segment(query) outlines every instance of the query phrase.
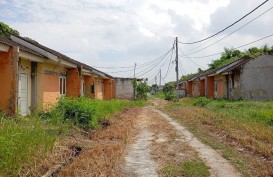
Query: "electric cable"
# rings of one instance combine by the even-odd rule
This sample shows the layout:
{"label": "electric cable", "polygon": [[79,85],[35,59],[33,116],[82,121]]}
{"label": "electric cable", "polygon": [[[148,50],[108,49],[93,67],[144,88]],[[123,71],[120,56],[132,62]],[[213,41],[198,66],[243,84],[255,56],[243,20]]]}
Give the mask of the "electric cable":
{"label": "electric cable", "polygon": [[262,6],[270,0],[266,0],[248,13],[242,17],[241,18],[230,25],[221,30],[214,34],[210,36],[200,40],[192,42],[180,42],[178,43],[185,44],[193,44],[202,42],[207,40],[223,32],[236,24],[245,18],[249,15],[251,14]]}
{"label": "electric cable", "polygon": [[[232,49],[238,49],[254,43],[258,42],[273,36],[273,34],[271,34],[269,35],[254,41],[248,43],[234,48]],[[212,54],[204,56],[200,56],[194,57],[195,56],[192,57],[182,56],[180,57],[189,58],[205,58],[221,54],[223,52],[219,52],[219,53]]]}
{"label": "electric cable", "polygon": [[[212,46],[221,41],[230,36],[236,32],[240,30],[248,25],[259,18],[260,17],[264,15],[269,12],[269,11],[273,9],[273,7],[270,8],[254,18],[237,29],[233,31],[227,35],[216,41],[210,44],[205,47],[198,50],[191,50],[191,53],[183,54],[184,56],[188,56],[196,53],[200,53],[199,52],[204,50]],[[201,46],[203,45],[200,45],[200,46],[196,48],[196,49],[200,47]]]}

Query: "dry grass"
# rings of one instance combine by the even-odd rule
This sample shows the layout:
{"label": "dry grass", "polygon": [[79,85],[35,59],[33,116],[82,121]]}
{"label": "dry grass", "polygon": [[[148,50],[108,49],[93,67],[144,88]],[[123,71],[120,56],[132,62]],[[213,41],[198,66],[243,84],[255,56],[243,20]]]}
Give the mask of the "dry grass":
{"label": "dry grass", "polygon": [[188,163],[193,163],[198,162],[202,163],[202,166],[205,173],[198,171],[202,168],[197,169],[196,166],[191,167],[192,170],[196,172],[200,176],[209,176],[209,169],[202,161],[198,156],[197,152],[192,149],[188,144],[184,142],[173,127],[165,120],[159,114],[149,110],[149,127],[154,134],[153,141],[151,145],[151,149],[152,155],[158,167],[157,171],[158,171],[159,176],[165,177],[166,176],[170,177],[174,176],[178,177],[179,176],[195,176],[185,171],[184,172],[182,167]]}
{"label": "dry grass", "polygon": [[125,176],[122,169],[123,165],[125,149],[127,142],[128,138],[130,137],[135,119],[141,108],[132,108],[126,110],[121,113],[116,115],[111,121],[111,125],[107,127],[95,132],[90,138],[92,142],[92,147],[87,149],[77,157],[71,165],[67,166],[64,170],[60,172],[58,176],[64,177],[71,176],[78,176],[76,177],[85,176],[118,176],[120,177]]}
{"label": "dry grass", "polygon": [[[189,106],[174,106],[173,103],[171,107],[169,102],[167,105],[166,102],[161,102],[159,107],[167,112],[178,120],[181,124],[185,125],[197,136],[204,142],[221,151],[223,156],[232,162],[241,172],[247,176],[273,176],[273,129],[254,122],[244,122],[228,117],[228,115],[218,113],[204,108]],[[190,100],[184,99],[185,102]]]}

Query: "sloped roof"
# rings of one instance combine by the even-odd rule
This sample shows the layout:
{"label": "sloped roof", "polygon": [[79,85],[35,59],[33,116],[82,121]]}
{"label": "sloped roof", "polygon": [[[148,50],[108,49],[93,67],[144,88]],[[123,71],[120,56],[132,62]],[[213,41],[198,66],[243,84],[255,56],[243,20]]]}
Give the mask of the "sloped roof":
{"label": "sloped roof", "polygon": [[[103,75],[107,77],[113,78],[114,77],[108,74],[98,70],[84,63],[80,62],[65,55],[55,50],[49,48],[35,41],[29,39],[23,38],[23,37],[12,34],[14,36],[31,44],[48,52],[54,55],[55,55],[60,58],[70,62],[74,64],[79,65],[87,69],[89,69],[95,71],[100,75]],[[33,53],[37,55],[42,56],[42,55],[26,47],[15,42],[8,38],[3,39],[9,41],[15,45],[19,46],[19,47],[28,51],[33,51],[30,53]]]}
{"label": "sloped roof", "polygon": [[19,46],[20,50],[21,50],[34,54],[42,57],[45,57],[40,54],[24,46],[13,41],[9,38],[4,37],[0,37],[0,43],[5,44],[11,46]]}
{"label": "sloped roof", "polygon": [[218,74],[227,72],[239,67],[243,65],[252,59],[251,57],[245,56],[241,58],[232,62],[222,66],[218,68],[213,69],[209,69],[200,73],[195,74],[186,79],[186,81],[194,80],[201,77],[213,74]]}

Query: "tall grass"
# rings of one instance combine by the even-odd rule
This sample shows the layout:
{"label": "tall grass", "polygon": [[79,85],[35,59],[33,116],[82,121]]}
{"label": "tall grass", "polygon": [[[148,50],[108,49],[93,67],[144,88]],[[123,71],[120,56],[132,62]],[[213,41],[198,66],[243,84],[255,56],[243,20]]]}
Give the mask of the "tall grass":
{"label": "tall grass", "polygon": [[39,159],[44,158],[47,153],[52,150],[55,140],[64,135],[73,127],[72,123],[81,128],[87,129],[96,127],[100,125],[102,119],[103,119],[110,115],[127,107],[138,106],[142,106],[146,103],[139,101],[134,102],[128,101],[115,100],[107,101],[94,100],[87,98],[81,98],[73,99],[65,98],[59,101],[58,105],[49,112],[44,112],[26,117],[17,116],[13,117],[7,117],[0,113],[0,176],[17,176],[24,166],[32,166]]}
{"label": "tall grass", "polygon": [[49,151],[52,149],[57,136],[56,130],[55,128],[36,118],[28,117],[30,118],[7,118],[1,115],[0,132],[0,176],[15,176],[21,169],[23,165],[27,166],[31,166],[34,160],[34,159],[41,158]]}
{"label": "tall grass", "polygon": [[107,101],[90,99],[85,97],[84,97],[73,99],[69,98],[65,98],[59,101],[59,103],[57,107],[57,111],[64,115],[63,116],[64,120],[68,120],[72,122],[78,126],[85,129],[94,128],[100,125],[100,122],[106,117],[113,113],[120,111],[125,108],[127,107],[138,106],[143,106],[145,102],[139,101],[133,101],[115,100],[111,100]]}

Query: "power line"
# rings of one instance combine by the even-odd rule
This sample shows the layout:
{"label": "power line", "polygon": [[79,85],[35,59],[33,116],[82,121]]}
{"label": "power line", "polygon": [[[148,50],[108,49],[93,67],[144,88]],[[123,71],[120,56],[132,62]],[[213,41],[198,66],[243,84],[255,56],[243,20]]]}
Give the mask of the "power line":
{"label": "power line", "polygon": [[[273,9],[273,7],[270,8],[264,12],[254,18],[239,28],[230,33],[222,38],[203,48],[195,51],[192,50],[193,52],[187,54],[183,53],[184,56],[188,56],[196,53],[200,53],[199,52],[204,50],[212,46],[221,41],[230,36],[236,32],[240,30],[254,21],[268,12]],[[200,47],[200,46],[196,48],[196,49]]]}
{"label": "power line", "polygon": [[173,54],[173,50],[175,48],[172,48],[172,50],[167,53],[164,57],[163,59],[162,57],[162,61],[161,59],[158,63],[156,63],[150,67],[145,69],[145,70],[142,71],[137,74],[137,75],[141,74],[140,75],[139,77],[151,72],[154,68],[160,64],[164,59],[166,59],[167,55],[170,54],[171,51],[172,51]]}
{"label": "power line", "polygon": [[185,44],[193,44],[202,42],[207,40],[223,32],[236,24],[242,20],[246,17],[251,14],[259,8],[269,1],[270,0],[267,0],[265,1],[251,11],[242,17],[241,18],[230,25],[216,33],[210,36],[200,40],[192,42],[180,42],[178,43]]}
{"label": "power line", "polygon": [[[192,62],[192,63],[201,68],[204,69],[201,65],[198,64],[189,57],[184,57],[186,58]],[[182,54],[182,55],[186,56],[188,55],[185,55],[185,54],[181,49],[180,47],[179,49]],[[184,56],[180,56],[182,57]]]}
{"label": "power line", "polygon": [[[232,49],[238,49],[246,46],[260,41],[268,38],[272,36],[273,36],[273,34],[271,34],[269,35],[254,41],[248,43],[234,48]],[[221,52],[217,53],[204,56],[192,57],[188,57],[182,56],[185,58],[205,58],[221,54],[223,53]]]}
{"label": "power line", "polygon": [[[148,62],[137,65],[136,69],[137,68],[145,67],[145,65],[148,65],[156,61],[161,59],[165,54],[172,50],[173,47],[170,49],[165,53],[159,57],[152,60]],[[111,67],[97,66],[93,66],[96,68],[112,69],[123,68],[133,68],[136,66],[132,65],[134,66],[127,66],[115,67]]]}

